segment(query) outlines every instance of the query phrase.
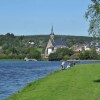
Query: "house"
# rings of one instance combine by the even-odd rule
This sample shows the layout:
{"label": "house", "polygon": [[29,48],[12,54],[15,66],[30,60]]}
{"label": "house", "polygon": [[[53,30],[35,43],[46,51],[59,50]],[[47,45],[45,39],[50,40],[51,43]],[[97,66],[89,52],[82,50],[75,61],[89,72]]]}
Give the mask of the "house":
{"label": "house", "polygon": [[100,43],[95,41],[93,41],[88,44],[77,44],[72,46],[71,49],[72,49],[76,52],[87,51],[88,50],[89,51],[93,49],[91,48],[95,48],[97,53],[99,53],[100,55]]}
{"label": "house", "polygon": [[86,45],[84,45],[84,50],[86,51],[87,50],[91,50],[91,46],[88,44]]}
{"label": "house", "polygon": [[96,46],[96,51],[99,55],[100,53],[100,43],[97,43]]}
{"label": "house", "polygon": [[35,45],[34,40],[30,40],[27,42],[31,45],[34,45],[34,43]]}
{"label": "house", "polygon": [[74,45],[70,48],[75,52],[80,52],[84,50],[84,44],[76,44],[77,45]]}
{"label": "house", "polygon": [[92,50],[90,49],[95,48],[96,51],[99,55],[100,53],[100,42],[98,42],[95,40],[93,41],[88,44],[84,46],[84,50]]}
{"label": "house", "polygon": [[45,56],[47,57],[52,53],[57,52],[55,51],[59,48],[66,48],[67,47],[65,41],[64,42],[62,38],[56,39],[55,40],[55,36],[53,30],[53,25],[52,27],[50,37],[50,38],[47,44],[45,51]]}

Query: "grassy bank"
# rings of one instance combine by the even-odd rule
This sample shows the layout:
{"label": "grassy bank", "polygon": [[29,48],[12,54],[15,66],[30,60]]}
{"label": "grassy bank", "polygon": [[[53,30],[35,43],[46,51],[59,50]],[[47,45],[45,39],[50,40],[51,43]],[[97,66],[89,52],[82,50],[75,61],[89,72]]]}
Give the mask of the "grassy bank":
{"label": "grassy bank", "polygon": [[22,90],[16,94],[9,98],[5,100],[100,100],[100,64],[92,64],[90,65],[78,65],[68,70],[61,70],[51,74],[44,78],[34,82],[35,83],[31,83],[28,85]]}
{"label": "grassy bank", "polygon": [[25,61],[22,59],[0,59],[0,61]]}

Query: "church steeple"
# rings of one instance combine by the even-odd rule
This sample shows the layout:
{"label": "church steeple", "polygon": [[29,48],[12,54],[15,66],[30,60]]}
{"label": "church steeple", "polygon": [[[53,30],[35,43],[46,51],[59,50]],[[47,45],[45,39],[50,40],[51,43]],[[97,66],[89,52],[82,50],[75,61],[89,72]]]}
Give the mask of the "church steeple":
{"label": "church steeple", "polygon": [[50,39],[54,39],[54,36],[53,25],[52,25],[50,37]]}
{"label": "church steeple", "polygon": [[54,34],[53,30],[53,26],[52,24],[51,33],[52,34]]}

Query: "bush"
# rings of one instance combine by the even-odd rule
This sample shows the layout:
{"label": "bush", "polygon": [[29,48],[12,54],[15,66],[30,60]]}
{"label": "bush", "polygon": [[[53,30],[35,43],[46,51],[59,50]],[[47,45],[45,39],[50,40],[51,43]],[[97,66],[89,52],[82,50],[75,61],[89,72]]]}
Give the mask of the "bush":
{"label": "bush", "polygon": [[91,61],[91,59],[95,60],[99,58],[99,56],[96,52],[95,50],[90,50],[92,51],[87,51],[81,52],[79,58],[82,60],[86,60],[90,59]]}
{"label": "bush", "polygon": [[68,57],[74,54],[73,50],[66,48],[61,48],[57,49],[58,50],[54,53],[51,53],[49,56],[49,61],[54,61],[54,60],[58,61],[64,59],[66,60],[70,58]]}

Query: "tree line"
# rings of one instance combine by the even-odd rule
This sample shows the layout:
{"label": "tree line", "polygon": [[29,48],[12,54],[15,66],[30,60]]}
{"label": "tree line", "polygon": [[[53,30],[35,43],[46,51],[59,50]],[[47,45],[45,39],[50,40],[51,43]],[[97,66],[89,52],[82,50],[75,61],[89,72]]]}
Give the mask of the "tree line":
{"label": "tree line", "polygon": [[55,61],[66,60],[100,60],[100,54],[97,53],[94,47],[93,49],[92,49],[88,51],[89,50],[84,51],[84,50],[79,52],[75,52],[71,49],[65,48],[61,48],[57,49],[57,51],[53,53],[52,52],[49,56],[49,60],[51,61]]}

